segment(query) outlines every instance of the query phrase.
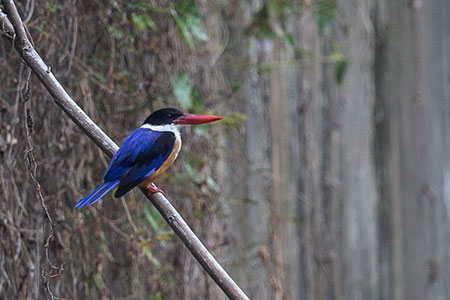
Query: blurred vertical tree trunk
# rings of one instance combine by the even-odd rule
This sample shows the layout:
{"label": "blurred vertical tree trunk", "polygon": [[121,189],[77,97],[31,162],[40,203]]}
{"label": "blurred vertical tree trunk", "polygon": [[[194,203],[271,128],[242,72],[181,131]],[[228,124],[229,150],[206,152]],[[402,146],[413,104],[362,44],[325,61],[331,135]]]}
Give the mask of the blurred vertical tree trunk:
{"label": "blurred vertical tree trunk", "polygon": [[420,2],[416,1],[407,2],[385,1],[378,9],[377,28],[378,44],[376,50],[376,65],[375,69],[378,101],[376,113],[377,127],[377,160],[379,166],[381,203],[380,210],[380,252],[382,299],[449,299],[449,205],[448,183],[449,155],[449,111],[450,107],[448,89],[449,60],[450,50],[449,45],[450,29],[447,15],[450,11],[449,1]]}
{"label": "blurred vertical tree trunk", "polygon": [[[247,272],[250,296],[261,299],[447,299],[449,274],[448,250],[449,236],[447,201],[448,191],[448,135],[449,92],[447,76],[449,65],[449,21],[444,17],[450,5],[444,2],[427,3],[423,8],[416,2],[409,3],[364,1],[356,3],[343,0],[337,2],[337,19],[334,32],[337,43],[348,64],[343,83],[337,83],[335,66],[323,63],[321,59],[331,53],[329,40],[318,31],[313,9],[307,9],[291,17],[296,46],[312,53],[299,68],[274,67],[268,70],[261,66],[268,62],[285,62],[297,57],[280,45],[286,45],[276,39],[260,39],[231,31],[234,54],[243,57],[248,53],[250,69],[245,73],[244,90],[235,94],[239,108],[245,101],[247,117],[246,144],[239,151],[239,159],[247,158],[249,167],[228,163],[228,174],[233,174],[233,170],[246,170],[246,188],[238,192],[246,204],[230,206],[236,217],[237,247],[257,256],[241,258],[237,273]],[[282,236],[291,229],[278,223],[279,215],[291,208],[299,222],[292,227],[300,232],[297,248],[283,242]],[[283,172],[283,160],[286,156],[293,167],[299,167],[298,178],[297,198],[285,192],[283,187],[290,182]],[[284,265],[283,273],[276,273],[283,258],[298,252],[299,259],[290,259],[290,265],[298,264],[297,275]],[[247,15],[261,8],[262,3],[255,1],[252,6],[243,6]],[[291,80],[299,84],[291,90]],[[297,154],[289,156],[292,150],[299,149]],[[299,156],[300,165],[296,164],[295,155]],[[231,80],[238,78],[232,71]]]}
{"label": "blurred vertical tree trunk", "polygon": [[[370,15],[372,1],[367,0],[356,3],[349,0],[338,1],[337,11],[338,17],[336,29],[337,41],[343,54],[348,61],[348,68],[341,84],[336,89],[332,86],[337,80],[335,70],[328,78],[330,105],[329,111],[331,120],[336,119],[339,152],[338,157],[338,204],[329,204],[338,206],[336,219],[338,223],[338,257],[340,267],[339,280],[342,299],[379,299],[377,282],[378,278],[377,262],[378,258],[377,217],[377,196],[373,146],[374,126],[373,121],[373,106],[375,101],[373,65],[374,61],[374,33]],[[330,151],[333,151],[333,144],[330,143]],[[331,131],[335,126],[330,126]]]}
{"label": "blurred vertical tree trunk", "polygon": [[[369,1],[355,5],[343,0],[338,7],[339,14],[343,15],[342,27],[348,30],[337,30],[337,42],[342,45],[342,50],[351,61],[343,85],[337,85],[333,66],[323,65],[322,56],[330,54],[326,42],[319,34],[311,10],[306,10],[300,15],[292,14],[286,24],[287,30],[293,31],[299,47],[312,53],[307,59],[294,54],[292,48],[281,39],[261,39],[246,36],[240,37],[239,42],[248,45],[249,66],[243,92],[236,96],[247,102],[246,155],[248,162],[247,185],[245,210],[249,221],[240,223],[246,233],[236,242],[246,244],[251,253],[258,253],[253,262],[247,260],[250,282],[255,282],[250,288],[252,297],[259,299],[318,299],[333,298],[352,299],[361,295],[369,299],[377,299],[377,220],[376,203],[377,199],[374,164],[372,153],[373,132],[372,113],[374,101],[373,58],[373,34],[369,13]],[[302,58],[301,68],[284,63]],[[255,12],[262,8],[262,3],[256,2],[248,10]],[[275,62],[267,70],[263,67],[269,62]]]}
{"label": "blurred vertical tree trunk", "polygon": [[[287,46],[282,40],[259,39],[243,32],[252,20],[247,17],[254,14],[263,7],[264,3],[259,0],[249,4],[233,2],[243,10],[230,23],[233,44],[232,52],[236,57],[248,58],[248,67],[243,76],[233,71],[230,80],[243,82],[243,88],[234,95],[239,108],[245,110],[247,115],[245,148],[235,149],[240,153],[225,163],[224,182],[240,185],[244,189],[230,194],[239,203],[230,206],[230,212],[237,218],[232,218],[233,225],[239,233],[236,237],[237,249],[243,250],[235,260],[242,263],[236,266],[237,274],[244,272],[247,276],[243,278],[252,299],[295,299],[299,297],[300,247],[297,231],[298,186],[299,174],[298,170],[300,165],[298,131],[296,126],[298,106],[297,72],[297,68],[271,68],[262,70],[265,63],[290,61],[294,58],[292,47]],[[238,174],[239,182],[235,181]]]}
{"label": "blurred vertical tree trunk", "polygon": [[370,17],[370,1],[357,2],[339,1],[337,7],[338,19],[335,34],[342,53],[349,63],[342,83],[338,85],[335,66],[321,63],[322,57],[332,54],[327,38],[320,35],[314,20],[313,11],[305,10],[300,17],[297,36],[300,47],[312,53],[313,61],[307,61],[300,69],[301,109],[300,138],[302,142],[302,183],[303,200],[300,213],[304,222],[302,226],[302,275],[304,286],[304,298],[309,299],[378,299],[377,240],[377,197],[373,154],[372,150],[373,132],[372,114],[374,101],[373,58],[373,51],[372,47],[374,38]]}

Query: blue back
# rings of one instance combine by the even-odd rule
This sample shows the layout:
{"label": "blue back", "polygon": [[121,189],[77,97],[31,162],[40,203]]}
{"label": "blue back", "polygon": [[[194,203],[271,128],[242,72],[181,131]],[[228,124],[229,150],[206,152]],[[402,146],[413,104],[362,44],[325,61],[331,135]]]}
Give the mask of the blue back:
{"label": "blue back", "polygon": [[175,144],[175,135],[171,132],[165,132],[153,131],[149,129],[138,128],[130,133],[114,156],[104,175],[105,182],[113,181],[118,179],[120,180],[119,187],[115,194],[116,198],[121,196],[153,174],[157,170],[159,169],[172,152]]}

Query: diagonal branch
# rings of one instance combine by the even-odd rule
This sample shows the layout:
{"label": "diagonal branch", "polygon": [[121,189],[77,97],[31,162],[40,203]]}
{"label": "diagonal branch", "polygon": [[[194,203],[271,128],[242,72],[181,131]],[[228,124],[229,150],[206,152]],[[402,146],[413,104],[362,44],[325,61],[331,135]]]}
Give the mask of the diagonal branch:
{"label": "diagonal branch", "polygon": [[2,34],[6,36],[11,39],[13,39],[15,34],[14,28],[13,27],[6,14],[0,9],[0,27]]}
{"label": "diagonal branch", "polygon": [[[107,155],[111,156],[117,151],[118,147],[86,114],[75,102],[68,94],[52,73],[51,68],[47,66],[30,42],[27,36],[25,28],[14,4],[13,0],[3,0],[6,16],[0,9],[0,28],[3,34],[12,40],[16,49],[26,63],[33,71],[41,82],[53,97],[55,102]],[[249,299],[236,283],[232,279],[206,248],[190,228],[181,216],[165,196],[160,193],[150,195],[149,190],[141,188],[142,191],[158,210],[174,231],[197,260],[211,277],[230,299],[247,300]]]}

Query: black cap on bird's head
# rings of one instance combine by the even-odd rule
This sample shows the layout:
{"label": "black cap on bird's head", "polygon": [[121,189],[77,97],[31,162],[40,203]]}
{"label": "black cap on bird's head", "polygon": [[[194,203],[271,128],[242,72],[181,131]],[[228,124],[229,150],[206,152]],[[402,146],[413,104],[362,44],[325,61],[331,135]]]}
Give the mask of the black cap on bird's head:
{"label": "black cap on bird's head", "polygon": [[175,120],[180,117],[184,114],[183,112],[175,108],[164,108],[155,111],[148,116],[144,123],[144,124],[157,125],[164,125],[174,123],[174,119]]}
{"label": "black cap on bird's head", "polygon": [[149,115],[143,124],[158,125],[174,124],[181,125],[191,125],[208,123],[216,121],[222,119],[222,117],[214,116],[201,115],[191,114],[185,113],[175,108],[164,108],[156,111]]}

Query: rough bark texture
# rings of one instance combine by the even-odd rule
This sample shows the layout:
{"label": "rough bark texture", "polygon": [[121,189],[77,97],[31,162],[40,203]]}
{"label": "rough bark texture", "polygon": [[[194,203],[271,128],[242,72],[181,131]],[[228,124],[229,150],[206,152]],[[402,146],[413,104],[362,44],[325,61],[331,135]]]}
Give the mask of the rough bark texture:
{"label": "rough bark texture", "polygon": [[360,1],[357,6],[351,1],[339,1],[338,6],[338,12],[341,17],[339,22],[338,41],[341,46],[341,51],[349,61],[349,65],[345,75],[345,79],[339,87],[330,94],[331,101],[337,106],[337,127],[339,131],[339,216],[337,217],[339,226],[339,245],[341,272],[341,291],[344,299],[378,299],[377,282],[378,278],[377,263],[378,252],[377,235],[377,198],[375,170],[373,154],[373,107],[375,100],[375,93],[373,69],[374,61],[374,36],[373,27],[370,18],[371,1]]}

